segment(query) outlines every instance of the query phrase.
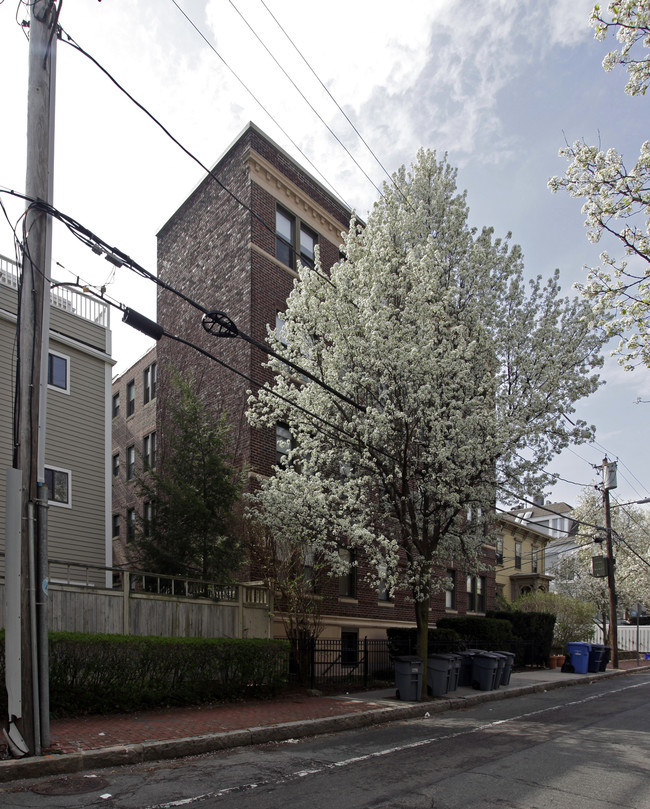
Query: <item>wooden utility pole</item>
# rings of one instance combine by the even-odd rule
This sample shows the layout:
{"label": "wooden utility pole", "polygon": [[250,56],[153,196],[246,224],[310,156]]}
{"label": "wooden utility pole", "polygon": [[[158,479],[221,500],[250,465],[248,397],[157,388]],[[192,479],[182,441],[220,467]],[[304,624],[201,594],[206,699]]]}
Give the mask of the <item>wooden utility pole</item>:
{"label": "wooden utility pole", "polygon": [[609,492],[610,488],[616,488],[616,462],[609,463],[606,456],[603,461],[603,497],[605,520],[606,536],[607,573],[609,596],[609,640],[612,651],[612,668],[619,668],[618,651],[617,618],[617,600],[615,582],[615,561],[613,553],[613,548]]}
{"label": "wooden utility pole", "polygon": [[[15,466],[21,472],[22,482],[20,566],[22,583],[20,597],[21,714],[9,718],[22,736],[29,753],[38,755],[41,750],[37,642],[35,627],[36,576],[34,542],[37,534],[34,505],[38,498],[39,429],[42,425],[40,401],[42,389],[48,384],[42,373],[43,339],[47,340],[47,330],[43,330],[44,307],[49,311],[50,266],[51,260],[51,219],[44,212],[28,207],[25,219],[26,236],[19,301],[19,441]],[[29,53],[26,196],[31,199],[52,203],[54,103],[54,66],[57,38],[58,9],[54,0],[35,0],[31,5]]]}

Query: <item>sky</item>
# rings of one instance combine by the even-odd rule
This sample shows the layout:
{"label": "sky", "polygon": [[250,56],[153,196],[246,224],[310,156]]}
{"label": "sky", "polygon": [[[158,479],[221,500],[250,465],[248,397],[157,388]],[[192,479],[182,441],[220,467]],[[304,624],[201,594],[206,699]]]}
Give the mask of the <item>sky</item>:
{"label": "sky", "polygon": [[[604,249],[620,256],[618,246],[588,243],[578,199],[548,191],[547,181],[567,167],[558,149],[579,139],[618,149],[631,165],[647,135],[648,101],[624,95],[625,70],[604,73],[600,62],[616,41],[597,42],[587,21],[592,4],[586,0],[415,0],[406,3],[330,0],[326,3],[272,0],[64,0],[60,20],[61,28],[156,118],[203,164],[211,167],[251,120],[365,219],[389,174],[414,160],[419,147],[434,149],[458,168],[458,188],[466,189],[472,225],[488,225],[522,247],[527,275],[547,277],[558,267],[567,296]],[[203,177],[205,172],[86,57],[62,40],[57,51],[54,205],[155,273],[157,232]],[[618,489],[611,493],[621,503],[650,496],[647,452],[650,376],[645,367],[626,373],[607,352],[600,391],[577,404],[575,416],[597,426],[596,443],[567,449],[548,468],[565,478],[545,493],[548,500],[576,503],[583,488],[598,483],[603,457],[618,461]],[[0,190],[25,191],[28,43],[20,23],[29,16],[26,4],[13,0],[0,1],[0,70],[5,116],[0,134]],[[61,282],[77,277],[106,291],[114,299],[155,319],[155,285],[92,254],[59,224],[54,225],[52,275]],[[151,346],[147,338],[121,323],[119,311],[112,310],[114,373],[122,373]],[[13,233],[4,215],[0,219],[0,254],[14,257]],[[0,195],[12,224],[20,220],[23,204],[4,193]]]}

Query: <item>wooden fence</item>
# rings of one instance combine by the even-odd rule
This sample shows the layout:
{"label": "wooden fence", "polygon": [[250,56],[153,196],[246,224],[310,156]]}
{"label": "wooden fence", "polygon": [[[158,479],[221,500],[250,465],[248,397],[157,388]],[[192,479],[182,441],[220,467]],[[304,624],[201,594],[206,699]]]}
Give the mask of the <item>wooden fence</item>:
{"label": "wooden fence", "polygon": [[[48,591],[49,629],[54,631],[187,637],[271,638],[271,594],[263,583],[238,583],[225,585],[184,578],[69,563],[51,559]],[[0,626],[4,627],[5,604],[4,597],[4,581],[0,579]]]}

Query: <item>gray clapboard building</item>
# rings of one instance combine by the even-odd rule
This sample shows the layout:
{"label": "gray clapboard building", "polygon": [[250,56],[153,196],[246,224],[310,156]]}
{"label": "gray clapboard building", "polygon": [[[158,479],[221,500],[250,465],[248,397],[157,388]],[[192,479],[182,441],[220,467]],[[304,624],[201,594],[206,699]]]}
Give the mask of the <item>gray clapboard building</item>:
{"label": "gray clapboard building", "polygon": [[[50,579],[86,582],[102,587],[107,575],[100,570],[87,570],[75,565],[110,566],[112,562],[110,533],[111,493],[109,460],[111,445],[110,391],[112,366],[109,308],[106,303],[67,286],[55,285],[50,293],[50,327],[49,336],[45,450],[44,455],[45,479],[50,491],[49,528],[49,558],[66,564],[50,563]],[[0,559],[4,576],[5,486],[6,470],[12,466],[14,397],[16,375],[19,265],[0,255],[0,373],[5,382],[2,387],[0,409]]]}

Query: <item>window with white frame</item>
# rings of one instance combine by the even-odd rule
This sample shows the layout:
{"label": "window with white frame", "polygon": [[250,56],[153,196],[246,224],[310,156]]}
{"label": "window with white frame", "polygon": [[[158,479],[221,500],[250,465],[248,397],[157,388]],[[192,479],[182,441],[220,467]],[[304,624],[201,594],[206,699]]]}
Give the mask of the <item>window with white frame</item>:
{"label": "window with white frame", "polygon": [[67,393],[70,393],[70,360],[68,356],[52,351],[48,352],[48,362],[47,381],[48,387]]}
{"label": "window with white frame", "polygon": [[522,542],[516,540],[515,545],[515,558],[514,563],[515,569],[522,569]]}
{"label": "window with white frame", "polygon": [[356,568],[354,564],[355,560],[353,551],[343,548],[339,548],[339,555],[347,570],[339,576],[339,597],[356,598]]}
{"label": "window with white frame", "polygon": [[292,437],[288,425],[281,423],[276,423],[276,462],[277,466],[282,467],[286,466],[288,462],[288,456],[293,446]]}
{"label": "window with white frame", "polygon": [[49,503],[67,507],[71,507],[71,472],[69,470],[46,466],[44,469],[44,481],[48,488],[48,499]]}
{"label": "window with white frame", "polygon": [[496,565],[504,565],[504,540],[503,536],[499,536],[496,540]]}
{"label": "window with white frame", "polygon": [[126,480],[132,480],[135,475],[135,447],[136,446],[132,445],[127,448],[126,453],[126,460],[127,464],[126,473]]}
{"label": "window with white frame", "polygon": [[448,581],[445,593],[445,608],[448,610],[456,610],[456,570],[452,569],[447,569],[447,577]]}
{"label": "window with white frame", "polygon": [[485,576],[467,576],[467,612],[485,612]]}
{"label": "window with white frame", "polygon": [[127,383],[126,389],[127,409],[126,416],[128,417],[134,414],[135,408],[135,381],[133,380]]}
{"label": "window with white frame", "polygon": [[136,513],[134,508],[128,508],[126,514],[126,542],[128,543],[132,542],[135,538],[136,518]]}
{"label": "window with white frame", "polygon": [[157,377],[157,363],[154,362],[143,371],[143,401],[145,405],[156,397]]}
{"label": "window with white frame", "polygon": [[531,553],[531,568],[533,573],[539,573],[539,550],[537,547],[533,547]]}
{"label": "window with white frame", "polygon": [[143,458],[144,468],[147,469],[155,468],[156,464],[156,446],[157,442],[156,437],[156,433],[155,431],[143,437]]}

